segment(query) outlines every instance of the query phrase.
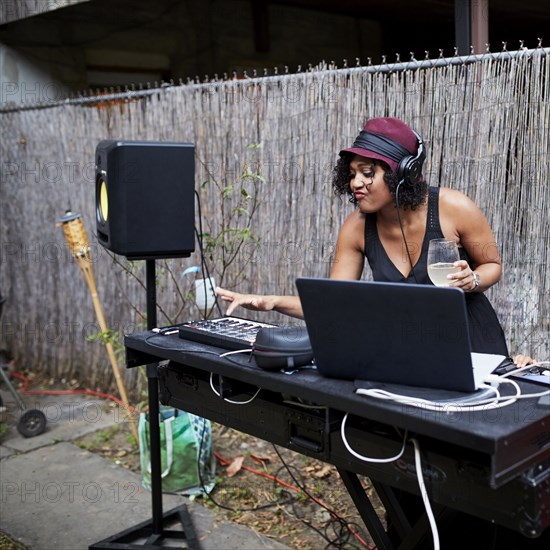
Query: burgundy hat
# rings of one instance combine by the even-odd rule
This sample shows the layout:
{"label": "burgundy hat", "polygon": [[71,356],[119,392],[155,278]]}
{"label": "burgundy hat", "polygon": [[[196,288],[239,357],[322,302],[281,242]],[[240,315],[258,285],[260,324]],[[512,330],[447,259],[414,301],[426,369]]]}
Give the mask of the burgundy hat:
{"label": "burgundy hat", "polygon": [[416,156],[419,142],[417,136],[405,123],[398,119],[389,117],[372,118],[366,122],[362,131],[356,139],[351,148],[340,150],[340,155],[347,153],[355,154],[380,160],[386,162],[395,173],[401,160],[410,155]]}

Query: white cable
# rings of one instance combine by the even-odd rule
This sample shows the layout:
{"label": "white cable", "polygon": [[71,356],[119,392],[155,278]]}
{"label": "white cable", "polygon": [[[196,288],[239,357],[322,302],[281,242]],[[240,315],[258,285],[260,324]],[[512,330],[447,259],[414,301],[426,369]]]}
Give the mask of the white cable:
{"label": "white cable", "polygon": [[521,389],[515,381],[507,378],[509,377],[538,366],[549,368],[544,365],[550,365],[550,361],[540,361],[514,370],[502,375],[488,375],[484,380],[484,382],[504,383],[512,385],[516,393],[510,396],[502,396],[496,387],[484,384],[483,386],[492,390],[495,394],[494,398],[486,399],[464,403],[449,401],[435,401],[418,398],[415,398],[378,389],[357,389],[356,393],[362,395],[370,396],[379,399],[388,400],[403,404],[434,411],[457,412],[471,412],[501,408],[513,404],[519,399],[525,399],[545,396],[550,394],[550,390],[546,390],[542,392],[522,394]]}
{"label": "white cable", "polygon": [[496,387],[485,385],[483,386],[494,391],[495,397],[491,399],[487,399],[466,403],[459,403],[451,401],[435,401],[412,397],[377,389],[357,389],[356,393],[362,395],[370,396],[378,399],[389,400],[399,403],[434,411],[457,412],[462,412],[483,411],[507,406],[516,402],[517,398],[521,396],[521,390],[518,384],[512,380],[503,379],[499,376],[489,375],[485,380],[500,383],[508,383],[512,385],[516,391],[516,394],[511,396],[502,396]]}
{"label": "white cable", "polygon": [[212,390],[218,397],[222,397],[223,401],[233,404],[240,405],[245,405],[251,403],[257,396],[260,392],[262,388],[258,388],[256,392],[249,400],[245,401],[234,401],[223,397],[221,395],[215,388],[213,382],[213,373],[210,373],[210,386]]}
{"label": "white cable", "polygon": [[354,456],[359,459],[367,462],[380,463],[387,463],[392,462],[400,458],[403,454],[405,449],[406,441],[406,432],[404,436],[402,447],[398,454],[392,457],[382,458],[378,458],[368,457],[361,455],[352,449],[349,444],[346,437],[345,432],[345,424],[349,413],[346,413],[342,421],[341,426],[341,437],[344,444],[347,450]]}
{"label": "white cable", "polygon": [[525,399],[537,397],[542,397],[550,394],[550,390],[545,390],[543,391],[534,393],[524,394],[520,395],[515,398],[519,399]]}
{"label": "white cable", "polygon": [[[512,376],[518,376],[518,374],[523,372],[528,371],[535,367],[541,367],[550,370],[550,361],[540,361],[511,371],[500,376],[500,378],[504,378]],[[519,399],[525,399],[529,398],[542,397],[550,394],[550,389],[539,392],[524,394],[516,397]],[[530,381],[527,378],[526,381]]]}
{"label": "white cable", "polygon": [[229,351],[219,355],[219,357],[225,357],[231,355],[245,353],[251,353],[252,350],[250,349],[239,349],[241,350]]}
{"label": "white cable", "polygon": [[[550,371],[550,361],[540,361],[511,371],[500,376],[503,378],[512,376],[516,376],[520,373],[530,370],[535,367],[541,367],[545,369]],[[527,398],[540,397],[550,394],[550,390],[545,390],[545,391],[534,393],[525,394],[519,397],[523,398]],[[526,381],[530,381],[527,378]],[[550,382],[550,376],[549,379]]]}
{"label": "white cable", "polygon": [[[432,533],[434,545],[434,550],[440,550],[440,544],[438,530],[434,515],[429,501],[422,473],[421,459],[420,454],[418,441],[412,437],[410,440],[414,446],[415,465],[417,478],[421,495]],[[399,459],[403,454],[405,449],[407,438],[407,433],[404,435],[402,447],[399,453],[393,457],[383,458],[376,458],[363,456],[352,449],[349,444],[345,435],[345,424],[349,413],[346,413],[341,424],[341,438],[347,450],[354,456],[359,459],[367,462],[380,463],[385,463],[392,462]]]}
{"label": "white cable", "polygon": [[521,372],[537,367],[542,367],[550,370],[550,361],[540,361],[527,365],[523,367],[519,367],[515,369],[504,374],[500,375],[500,378],[504,378],[516,375]]}
{"label": "white cable", "polygon": [[418,440],[411,438],[410,440],[414,446],[415,465],[418,483],[421,495],[432,533],[434,550],[440,550],[440,544],[438,530],[434,515],[430,504],[424,481],[422,471],[421,459]]}

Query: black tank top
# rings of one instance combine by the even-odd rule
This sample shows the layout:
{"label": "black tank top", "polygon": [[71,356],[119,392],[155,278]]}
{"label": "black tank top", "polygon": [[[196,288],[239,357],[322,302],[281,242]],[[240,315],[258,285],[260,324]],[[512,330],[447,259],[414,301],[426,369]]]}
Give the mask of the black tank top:
{"label": "black tank top", "polygon": [[[376,214],[365,214],[365,255],[370,266],[375,281],[407,283],[432,284],[427,272],[427,256],[429,240],[444,237],[439,220],[439,187],[429,187],[428,198],[427,224],[420,257],[409,274],[405,276],[401,273],[390,259],[380,241],[376,225]],[[495,311],[484,293],[465,293],[466,303],[468,313],[472,351],[483,353],[494,353],[508,356],[508,351],[503,331]],[[460,257],[471,265],[470,258],[464,249],[460,247]]]}

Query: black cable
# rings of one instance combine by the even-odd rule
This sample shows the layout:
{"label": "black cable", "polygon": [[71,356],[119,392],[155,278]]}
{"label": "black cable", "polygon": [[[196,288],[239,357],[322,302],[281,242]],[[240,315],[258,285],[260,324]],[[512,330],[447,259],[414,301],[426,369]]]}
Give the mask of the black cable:
{"label": "black cable", "polygon": [[[199,443],[199,446],[197,456],[197,470],[200,486],[203,494],[214,504],[218,507],[233,512],[243,512],[264,510],[281,504],[276,502],[252,508],[232,508],[218,503],[207,490],[205,484],[201,468],[201,456],[203,444],[204,443],[207,421],[204,417],[200,417],[203,421],[203,425]],[[167,491],[165,494],[171,494],[180,496],[180,493]],[[281,503],[286,505],[286,502]]]}
{"label": "black cable", "polygon": [[[204,443],[207,425],[207,419],[203,417],[197,416],[203,420],[201,435],[199,441],[199,446],[197,454],[197,470],[200,486],[203,494],[214,504],[218,507],[233,512],[239,512],[258,511],[290,503],[294,500],[297,500],[293,497],[289,497],[288,501],[276,502],[252,508],[234,508],[218,503],[207,490],[202,473],[201,464],[201,455]],[[171,494],[180,496],[180,493],[167,491],[165,494]],[[212,474],[210,467],[208,467],[211,474]],[[282,495],[285,492],[281,492]]]}
{"label": "black cable", "polygon": [[[320,537],[324,539],[330,543],[330,541],[323,532],[308,521],[302,518],[300,514],[295,505],[295,501],[290,503],[292,508],[292,512],[296,519],[300,521],[309,528],[317,533]],[[280,472],[285,469],[290,475],[295,484],[296,488],[301,490],[305,494],[312,500],[317,503],[303,488],[305,483],[300,484],[294,475],[290,473],[289,467],[284,461],[281,456],[277,451],[275,445],[273,445],[283,465],[277,471],[275,475],[277,478],[281,478]],[[293,468],[296,470],[298,468]]]}
{"label": "black cable", "polygon": [[296,499],[293,497],[289,497],[289,501],[280,502],[276,502],[252,508],[234,508],[218,503],[206,489],[205,486],[200,467],[200,457],[206,429],[206,419],[203,418],[203,429],[200,440],[200,444],[198,454],[198,463],[199,461],[198,469],[199,481],[203,492],[212,503],[218,507],[233,512],[239,512],[258,511],[263,510],[277,506],[284,505]]}
{"label": "black cable", "polygon": [[[326,524],[325,529],[325,533],[323,533],[317,528],[301,518],[294,512],[297,518],[327,541],[327,548],[335,546],[340,548],[349,541],[350,536],[356,536],[349,527],[357,525],[353,523],[349,523],[326,505],[314,497],[306,490],[305,485],[299,482],[291,471],[290,467],[286,463],[275,444],[272,444],[273,447],[280,460],[296,486],[298,488],[309,498],[314,502],[329,512],[333,519]],[[337,534],[337,541],[332,540],[326,533],[329,526],[334,525],[334,523],[340,524],[340,531],[345,530],[346,537]]]}
{"label": "black cable", "polygon": [[[197,236],[197,241],[198,241],[201,259],[201,267],[204,280],[208,280],[211,286],[211,282],[210,274],[204,252],[202,237],[203,233],[202,220],[202,210],[200,197],[197,191],[195,189],[195,194],[198,206],[199,230],[195,227],[195,232]],[[215,305],[220,316],[224,316],[219,304],[219,300],[212,286],[210,287],[215,298]],[[207,318],[207,289],[205,283],[204,287],[205,293],[205,305],[204,318]]]}
{"label": "black cable", "polygon": [[[253,512],[268,509],[277,506],[291,505],[294,515],[298,519],[308,527],[318,533],[321,537],[327,541],[327,548],[335,546],[340,548],[354,535],[350,528],[356,524],[347,522],[332,510],[313,497],[304,487],[305,483],[300,483],[290,469],[274,444],[273,447],[283,465],[283,468],[287,471],[297,487],[311,500],[325,509],[330,513],[333,519],[325,525],[324,533],[313,525],[300,517],[294,505],[297,499],[288,492],[284,490],[280,491],[280,495],[289,497],[286,500],[278,501],[268,504],[251,508],[233,508],[217,502],[211,494],[207,491],[202,474],[200,460],[204,439],[206,429],[207,421],[204,417],[200,417],[203,421],[203,426],[199,445],[197,461],[197,470],[201,489],[204,494],[213,504],[222,509],[233,512]],[[145,338],[145,342],[149,345],[163,349],[177,349],[164,346],[160,346],[153,343],[149,340],[156,337],[161,337],[164,335],[155,333]],[[209,354],[221,357],[219,353],[207,350],[194,350],[193,353],[200,353]],[[336,536],[336,540],[332,540],[327,533],[327,530],[332,527]],[[242,367],[242,364],[232,360],[229,356],[222,357]],[[336,522],[340,527],[338,532],[333,528]],[[179,496],[180,493],[174,492],[164,492],[167,494],[174,494]],[[279,469],[274,477],[279,478]],[[277,484],[277,478],[273,482]],[[353,548],[348,545],[347,548]],[[358,525],[356,530],[359,531]]]}
{"label": "black cable", "polygon": [[414,270],[414,268],[409,249],[406,239],[400,214],[399,201],[399,191],[400,187],[403,183],[403,181],[400,181],[397,186],[395,194],[396,200],[396,204],[398,219],[402,235],[406,250],[411,269],[411,273],[417,285],[418,283]]}
{"label": "black cable", "polygon": [[[192,353],[198,353],[215,355],[217,358],[224,359],[236,365],[241,366],[246,366],[241,362],[237,361],[228,355],[224,355],[225,352],[220,353],[208,350],[192,350]],[[182,351],[179,347],[177,348],[170,346],[164,346],[151,342],[152,337],[153,338],[165,336],[161,333],[155,333],[145,337],[144,341],[146,344],[159,349],[175,351]],[[252,352],[252,349],[248,350],[245,352]],[[247,361],[250,362],[251,358]]]}
{"label": "black cable", "polygon": [[[199,247],[201,259],[201,274],[205,283],[203,286],[204,294],[205,308],[203,313],[203,317],[205,320],[208,316],[207,310],[208,296],[208,291],[206,283],[206,273],[208,273],[208,269],[205,270],[204,252],[202,240],[202,227],[199,233],[195,226],[195,232],[197,239],[198,244],[199,242]],[[199,215],[199,221],[201,218],[199,213]]]}

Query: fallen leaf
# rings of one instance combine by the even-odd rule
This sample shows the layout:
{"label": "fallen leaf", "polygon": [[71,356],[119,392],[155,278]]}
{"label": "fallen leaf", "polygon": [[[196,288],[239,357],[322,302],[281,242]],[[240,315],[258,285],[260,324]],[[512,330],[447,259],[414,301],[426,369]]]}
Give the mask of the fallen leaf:
{"label": "fallen leaf", "polygon": [[322,478],[326,477],[331,474],[332,466],[329,464],[325,464],[322,469],[317,472],[315,472],[314,476],[318,478]]}
{"label": "fallen leaf", "polygon": [[235,458],[227,468],[226,472],[227,472],[228,477],[232,477],[238,473],[241,470],[243,461],[244,461],[244,455],[240,455],[236,457]]}
{"label": "fallen leaf", "polygon": [[270,462],[270,458],[266,456],[261,456],[253,454],[251,454],[250,457],[251,459],[260,464],[264,465],[264,466]]}

